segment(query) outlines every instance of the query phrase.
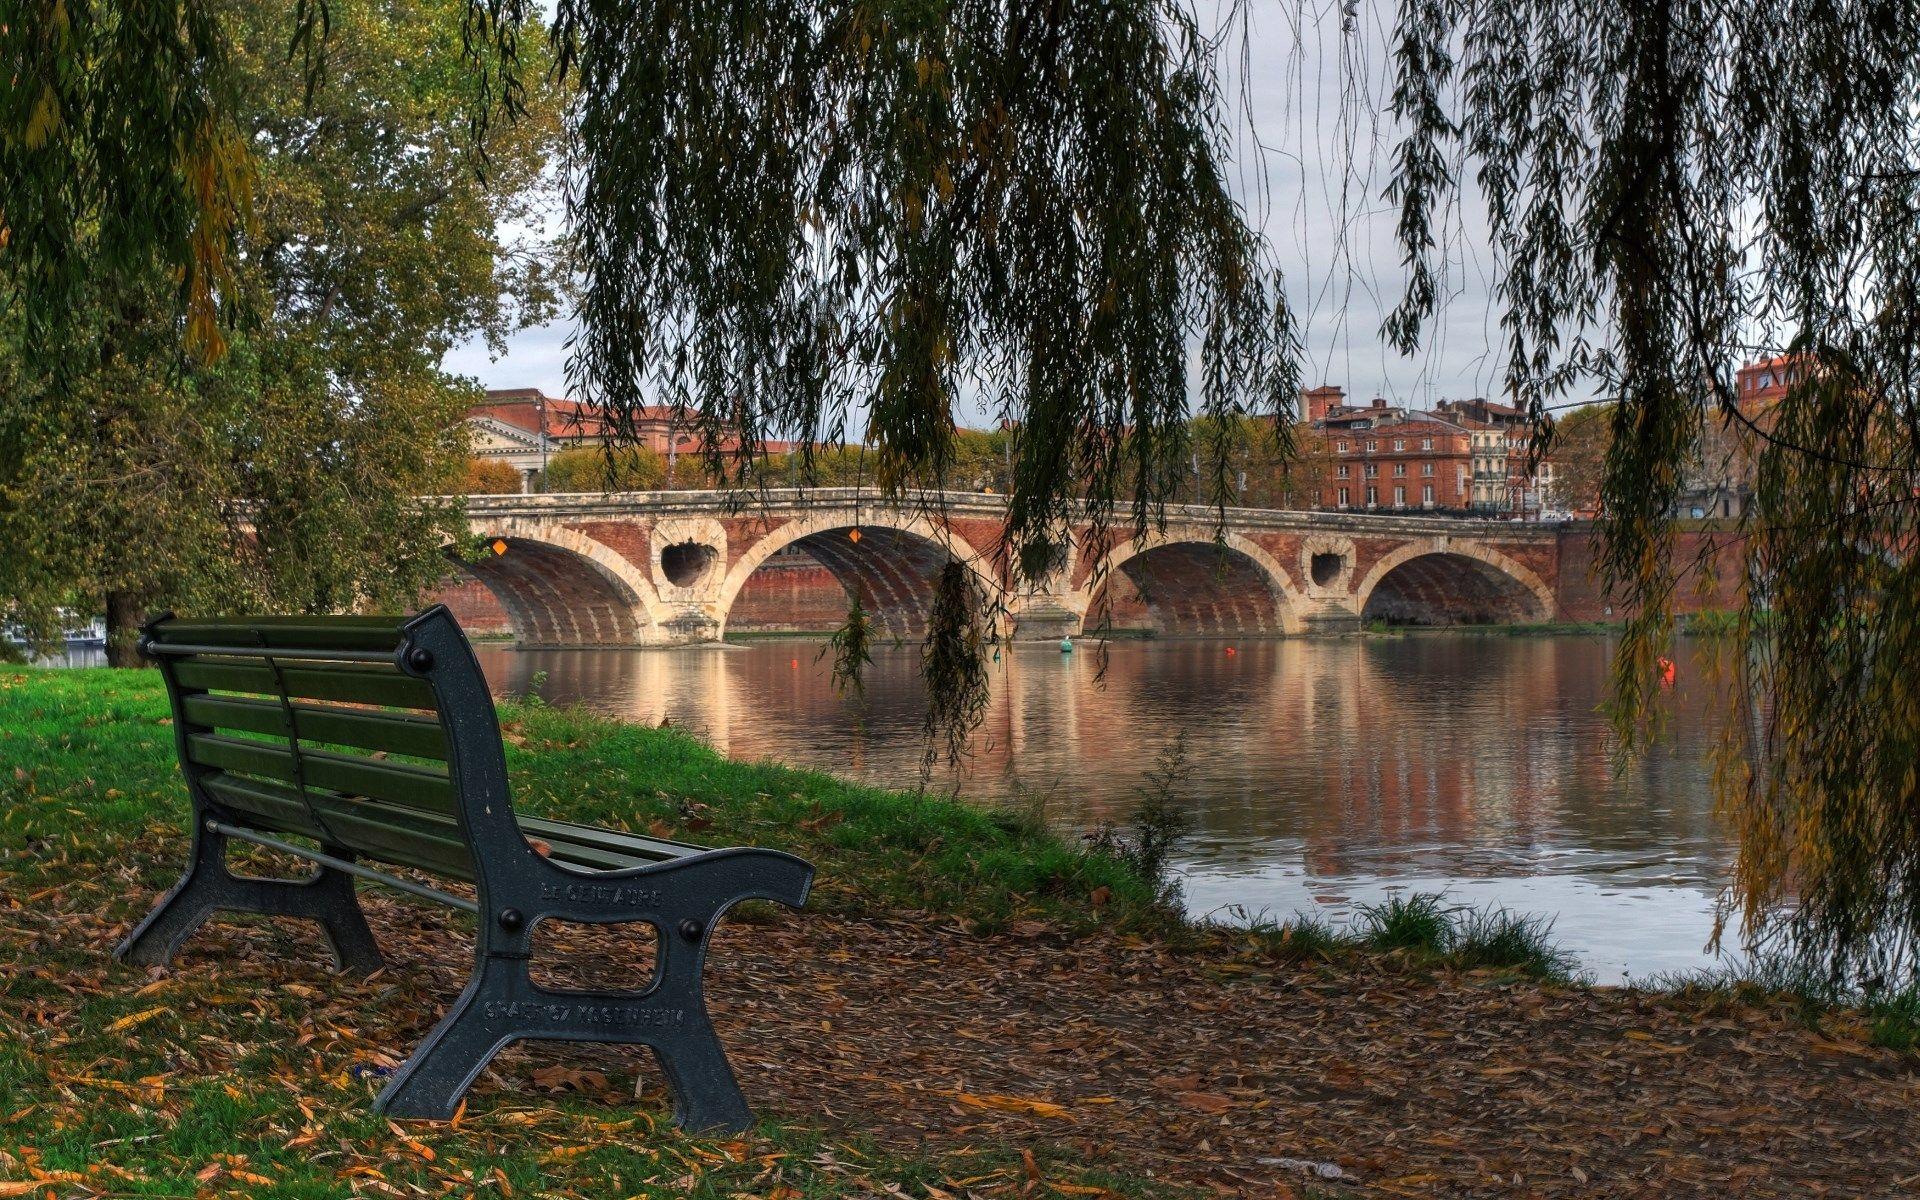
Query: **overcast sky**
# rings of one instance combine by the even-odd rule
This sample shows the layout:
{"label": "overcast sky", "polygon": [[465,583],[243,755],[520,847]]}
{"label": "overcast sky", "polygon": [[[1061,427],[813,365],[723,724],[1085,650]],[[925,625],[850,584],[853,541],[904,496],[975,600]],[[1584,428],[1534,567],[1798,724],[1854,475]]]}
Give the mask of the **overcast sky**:
{"label": "overcast sky", "polygon": [[[1446,238],[1447,286],[1442,313],[1421,353],[1403,357],[1383,344],[1377,332],[1400,291],[1402,273],[1393,237],[1395,214],[1383,197],[1390,169],[1392,134],[1382,118],[1391,89],[1388,32],[1395,6],[1362,0],[1349,22],[1338,4],[1307,6],[1277,0],[1250,0],[1246,63],[1225,62],[1240,132],[1235,154],[1236,186],[1255,223],[1265,231],[1277,254],[1304,339],[1304,384],[1336,384],[1362,399],[1378,395],[1422,406],[1434,400],[1498,393],[1497,321],[1489,306],[1492,283],[1483,212],[1472,194],[1450,219]],[[572,324],[563,321],[517,334],[497,361],[480,342],[461,347],[446,356],[446,369],[475,377],[486,387],[539,387],[553,395],[565,394],[565,344]]]}

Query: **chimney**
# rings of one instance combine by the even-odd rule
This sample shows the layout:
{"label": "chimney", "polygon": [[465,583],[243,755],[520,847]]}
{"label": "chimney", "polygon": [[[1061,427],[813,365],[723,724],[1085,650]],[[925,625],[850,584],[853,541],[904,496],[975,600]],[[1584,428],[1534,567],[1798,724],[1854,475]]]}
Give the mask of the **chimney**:
{"label": "chimney", "polygon": [[1322,421],[1330,411],[1344,406],[1344,393],[1342,388],[1332,385],[1324,385],[1301,392],[1301,417],[1309,423]]}
{"label": "chimney", "polygon": [[1387,406],[1385,399],[1380,397],[1375,397],[1372,401],[1372,407],[1375,409],[1383,409]]}

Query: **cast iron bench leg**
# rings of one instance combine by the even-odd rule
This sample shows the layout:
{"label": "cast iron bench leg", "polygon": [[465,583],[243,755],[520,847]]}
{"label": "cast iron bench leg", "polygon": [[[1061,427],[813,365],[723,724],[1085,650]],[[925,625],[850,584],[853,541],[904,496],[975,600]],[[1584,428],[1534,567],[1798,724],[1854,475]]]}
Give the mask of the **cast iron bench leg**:
{"label": "cast iron bench leg", "polygon": [[498,1051],[517,1039],[643,1044],[653,1049],[673,1094],[676,1122],[684,1129],[741,1131],[752,1125],[752,1115],[707,1014],[702,978],[708,940],[715,921],[744,894],[804,903],[807,868],[779,862],[776,869],[795,876],[778,889],[734,879],[751,872],[756,856],[749,850],[731,861],[710,862],[688,874],[705,885],[654,912],[637,913],[630,908],[590,914],[575,907],[555,916],[613,924],[646,921],[658,930],[656,980],[643,992],[559,991],[540,988],[531,982],[525,930],[517,920],[513,938],[489,933],[499,920],[483,921],[477,967],[462,994],[375,1100],[375,1109],[396,1116],[446,1120],[456,1111],[461,1096]]}
{"label": "cast iron bench leg", "polygon": [[517,1022],[509,1017],[504,998],[532,989],[526,959],[483,956],[459,997],[404,1064],[396,1070],[374,1103],[375,1109],[395,1117],[446,1120],[454,1116],[462,1095],[496,1054],[517,1036]]}
{"label": "cast iron bench leg", "polygon": [[455,1113],[461,1097],[492,1058],[510,1042],[525,1039],[649,1045],[660,1062],[674,1098],[676,1123],[689,1130],[744,1130],[753,1119],[706,1012],[700,983],[705,937],[675,945],[669,932],[660,937],[656,985],[644,992],[555,991],[531,983],[528,959],[484,953],[462,994],[375,1100],[375,1109],[399,1117],[446,1120]]}
{"label": "cast iron bench leg", "polygon": [[[320,925],[339,969],[367,974],[383,966],[383,958],[357,898],[352,875],[323,865],[311,879],[288,881],[233,875],[226,863],[226,838],[202,828],[195,835],[191,861],[180,881],[114,952],[120,960],[139,965],[162,965],[169,961],[186,939],[217,911],[236,911],[313,920]],[[334,857],[351,859],[351,850],[329,846],[323,850]]]}

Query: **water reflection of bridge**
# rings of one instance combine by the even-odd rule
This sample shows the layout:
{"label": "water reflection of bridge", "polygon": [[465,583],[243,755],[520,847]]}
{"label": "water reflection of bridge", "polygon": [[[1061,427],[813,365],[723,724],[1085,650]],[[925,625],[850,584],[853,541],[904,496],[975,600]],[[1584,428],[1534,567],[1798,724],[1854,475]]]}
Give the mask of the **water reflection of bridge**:
{"label": "water reflection of bridge", "polygon": [[[1602,638],[1415,637],[1386,640],[1244,642],[1230,658],[1218,642],[1117,645],[1098,684],[1094,656],[1032,647],[1007,652],[995,669],[992,698],[963,781],[968,794],[1046,805],[1052,817],[1078,827],[1126,819],[1154,756],[1179,730],[1187,733],[1194,763],[1188,803],[1200,849],[1215,870],[1256,869],[1278,854],[1318,879],[1354,874],[1356,860],[1393,861],[1411,873],[1426,854],[1439,855],[1452,875],[1505,872],[1515,857],[1545,853],[1603,854],[1711,888],[1720,867],[1700,748],[1711,741],[1711,689],[1699,671],[1686,670],[1674,695],[1673,743],[1691,750],[1650,754],[1617,778],[1604,722],[1594,711],[1605,689],[1608,643]],[[522,689],[537,671],[548,675],[544,693],[556,703],[582,699],[628,720],[654,724],[670,718],[734,758],[775,758],[896,786],[918,783],[924,696],[912,647],[877,657],[862,704],[836,696],[814,645],[789,642],[675,653],[488,651],[489,670],[499,684]],[[937,770],[936,788],[955,782]]]}

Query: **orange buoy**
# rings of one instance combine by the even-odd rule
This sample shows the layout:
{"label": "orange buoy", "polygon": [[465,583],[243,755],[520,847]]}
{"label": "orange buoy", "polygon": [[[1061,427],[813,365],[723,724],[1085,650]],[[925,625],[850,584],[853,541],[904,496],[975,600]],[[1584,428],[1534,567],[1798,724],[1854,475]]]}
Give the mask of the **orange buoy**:
{"label": "orange buoy", "polygon": [[861,534],[859,528],[854,528],[849,531],[848,536],[850,541],[857,544],[861,538]]}
{"label": "orange buoy", "polygon": [[790,659],[790,667],[794,669],[798,668],[800,664],[797,658]]}
{"label": "orange buoy", "polygon": [[1232,656],[1237,653],[1236,649],[1231,646],[1225,647],[1225,654],[1228,656]]}
{"label": "orange buoy", "polygon": [[1657,660],[1663,686],[1671,687],[1674,683],[1676,675],[1676,665],[1672,660],[1662,657]]}

